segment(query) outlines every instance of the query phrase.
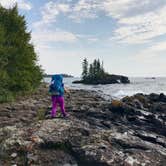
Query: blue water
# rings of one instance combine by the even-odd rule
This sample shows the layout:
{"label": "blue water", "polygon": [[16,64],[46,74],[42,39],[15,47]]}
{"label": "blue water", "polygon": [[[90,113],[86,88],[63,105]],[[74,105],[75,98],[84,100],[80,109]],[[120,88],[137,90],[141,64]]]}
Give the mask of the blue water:
{"label": "blue water", "polygon": [[[108,99],[120,99],[126,96],[131,96],[137,93],[149,94],[152,93],[158,93],[156,94],[162,93],[166,94],[166,77],[158,77],[154,79],[149,78],[137,77],[133,77],[129,78],[131,82],[130,84],[118,84],[100,85],[89,85],[77,84],[73,84],[72,81],[77,80],[79,80],[79,78],[64,78],[64,82],[65,86],[71,89],[79,89],[92,90],[96,91],[102,95],[104,97]],[[48,83],[50,82],[50,78],[45,78],[44,81]]]}

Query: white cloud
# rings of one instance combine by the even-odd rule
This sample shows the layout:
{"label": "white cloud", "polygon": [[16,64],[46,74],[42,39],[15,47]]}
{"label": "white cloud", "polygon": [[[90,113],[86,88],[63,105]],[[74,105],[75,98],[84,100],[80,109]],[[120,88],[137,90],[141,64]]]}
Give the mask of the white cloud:
{"label": "white cloud", "polygon": [[73,1],[64,0],[63,3],[55,2],[51,1],[45,4],[45,6],[41,9],[42,19],[34,24],[34,28],[40,28],[46,25],[48,26],[56,21],[58,15],[63,14],[67,17],[75,21],[80,22],[84,19],[94,19],[100,16],[100,13],[104,14],[109,17],[116,21],[116,28],[113,32],[111,39],[120,43],[136,44],[145,43],[152,41],[156,37],[166,34],[166,0],[160,0],[157,1],[147,0],[142,1],[138,0],[81,0],[76,1],[78,2]]}
{"label": "white cloud", "polygon": [[31,3],[27,2],[24,1],[26,0],[18,0],[18,6],[20,9],[27,10],[31,10],[32,6]]}
{"label": "white cloud", "polygon": [[30,10],[32,7],[31,3],[25,0],[0,0],[0,4],[4,7],[7,8],[11,8],[12,7],[17,3],[18,4],[18,8],[25,10]]}
{"label": "white cloud", "polygon": [[155,45],[151,47],[150,46],[150,50],[157,52],[166,51],[166,41],[161,41],[163,42],[158,43]]}
{"label": "white cloud", "polygon": [[[128,9],[137,5],[135,2],[139,0],[102,0],[79,0],[78,2],[73,5],[73,9],[72,10],[71,15],[69,15],[69,17],[77,21],[77,20],[86,19],[91,19],[99,17],[100,12],[105,13],[105,15],[115,18],[119,18],[127,14],[128,13]],[[138,3],[143,5],[145,3],[140,2]]]}
{"label": "white cloud", "polygon": [[121,43],[136,44],[141,43],[145,43],[151,41],[156,37],[166,34],[166,1],[162,0],[155,1],[147,0],[143,1],[135,0],[123,0],[125,1],[119,0],[115,1],[111,0],[105,0],[103,4],[103,11],[104,9],[107,15],[108,15],[116,20],[117,27],[114,31],[113,33],[113,37],[110,39],[116,40]]}
{"label": "white cloud", "polygon": [[100,41],[98,40],[100,39],[93,37],[95,38],[88,38],[87,40],[93,43],[94,42]]}
{"label": "white cloud", "polygon": [[166,34],[166,5],[157,10],[135,16],[127,17],[122,18],[118,20],[118,22],[120,25],[120,27],[113,32],[115,32],[115,36],[114,37],[121,42],[128,43],[144,43],[149,41],[158,36]]}
{"label": "white cloud", "polygon": [[[101,0],[79,0],[76,2],[65,0],[62,2],[64,3],[49,1],[51,2],[47,2],[42,9],[42,20],[48,20],[45,22],[48,22],[55,21],[57,16],[62,13],[68,14],[66,16],[72,19],[77,22],[82,20],[83,19],[93,19],[99,17],[99,13],[102,12],[103,12],[107,15],[116,18],[118,18],[126,13],[127,13],[129,7],[135,6],[138,4],[135,2],[139,0]],[[138,3],[143,5],[145,3],[140,2]]]}
{"label": "white cloud", "polygon": [[166,52],[166,42],[164,41],[160,41],[162,42],[154,43],[151,47],[150,45],[147,49],[146,47],[145,49],[140,51],[135,57],[135,58],[140,60],[144,59],[145,61],[145,59],[149,60],[149,59],[157,57],[161,55],[163,56],[162,52],[163,53]]}
{"label": "white cloud", "polygon": [[56,42],[69,42],[67,43],[75,42],[77,39],[76,35],[70,32],[58,30],[40,30],[32,32],[32,40],[38,49],[39,48],[44,47],[48,47],[50,43],[52,44]]}
{"label": "white cloud", "polygon": [[39,28],[44,25],[46,24],[50,24],[56,21],[56,17],[61,13],[67,13],[69,10],[69,6],[68,4],[58,3],[50,1],[51,2],[46,3],[43,8],[41,8],[42,19],[39,21],[34,23],[34,27]]}
{"label": "white cloud", "polygon": [[45,51],[47,55],[49,52],[53,53],[57,52],[54,47],[53,45],[58,42],[68,43],[72,43],[76,41],[77,41],[77,36],[74,34],[70,32],[59,30],[41,29],[43,30],[37,29],[37,30],[32,32],[32,37],[31,42],[34,44],[36,52],[40,55],[43,55]]}
{"label": "white cloud", "polygon": [[69,6],[66,4],[58,4],[51,1],[47,3],[46,3],[43,9],[42,10],[42,17],[45,22],[51,22],[55,20],[57,15],[59,15],[60,12],[65,13],[69,11]]}
{"label": "white cloud", "polygon": [[113,39],[119,41],[117,42],[132,44],[145,43],[153,40],[153,38],[166,34],[166,0],[160,0],[157,1],[147,0],[142,1],[138,0],[101,0],[79,0],[78,2],[71,6],[69,11],[68,17],[80,22],[84,19],[93,19],[99,17],[101,12],[108,16],[112,18],[116,21],[116,29],[113,33]]}
{"label": "white cloud", "polygon": [[58,15],[62,14],[66,14],[66,17],[68,17],[77,22],[80,22],[82,18],[83,19],[93,19],[99,16],[97,14],[99,8],[101,5],[101,1],[99,0],[79,0],[79,1],[74,3],[74,2],[68,0],[64,0],[63,3],[50,1],[45,4],[43,8],[41,8],[42,19],[36,23],[35,22],[35,26],[40,26],[45,24],[46,23],[51,23],[56,21]]}
{"label": "white cloud", "polygon": [[78,36],[76,37],[82,41],[83,41],[83,40],[87,42],[94,43],[99,41],[99,37],[98,39],[95,35],[90,35],[80,34],[75,35]]}
{"label": "white cloud", "polygon": [[140,54],[145,57],[148,57],[157,56],[159,53],[164,52],[166,51],[166,42],[165,41],[163,42],[164,41],[154,44],[150,47],[149,47],[141,52]]}
{"label": "white cloud", "polygon": [[94,18],[98,17],[97,12],[100,5],[100,1],[98,0],[92,0],[94,1],[88,0],[81,0],[79,1],[74,5],[70,14],[69,17],[78,22],[82,21],[80,20],[82,19],[86,19],[86,18],[90,19],[94,19]]}
{"label": "white cloud", "polygon": [[104,0],[102,6],[103,10],[107,13],[106,14],[114,18],[119,18],[125,15],[131,6],[133,6],[133,5],[135,1],[136,0],[115,0],[117,1],[113,0]]}

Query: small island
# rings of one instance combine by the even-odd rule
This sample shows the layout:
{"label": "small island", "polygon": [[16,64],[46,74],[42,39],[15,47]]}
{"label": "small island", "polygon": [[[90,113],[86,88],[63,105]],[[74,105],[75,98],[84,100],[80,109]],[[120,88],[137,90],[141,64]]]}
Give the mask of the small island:
{"label": "small island", "polygon": [[101,84],[110,84],[121,83],[125,84],[130,83],[130,79],[129,81],[128,77],[120,75],[110,74],[106,72],[105,73],[103,62],[101,63],[99,59],[97,60],[95,59],[92,64],[89,65],[87,60],[86,57],[83,61],[82,65],[83,69],[82,76],[81,80],[77,80],[72,82],[75,83],[90,84],[94,85]]}

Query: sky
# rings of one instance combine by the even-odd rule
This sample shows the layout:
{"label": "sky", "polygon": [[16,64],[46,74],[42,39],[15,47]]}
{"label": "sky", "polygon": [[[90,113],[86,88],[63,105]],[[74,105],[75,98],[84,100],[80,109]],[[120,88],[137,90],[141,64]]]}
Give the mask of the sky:
{"label": "sky", "polygon": [[112,74],[120,74],[128,76],[166,76],[166,0],[0,0],[1,5],[6,8],[10,8],[17,2],[20,14],[25,16],[27,23],[27,31],[31,32],[32,37],[31,42],[35,45],[35,50],[38,56],[39,63],[47,74],[64,73],[70,74],[76,76],[80,76],[82,71],[81,63],[84,58],[87,58],[90,63],[96,58],[104,62],[104,66],[106,71]]}

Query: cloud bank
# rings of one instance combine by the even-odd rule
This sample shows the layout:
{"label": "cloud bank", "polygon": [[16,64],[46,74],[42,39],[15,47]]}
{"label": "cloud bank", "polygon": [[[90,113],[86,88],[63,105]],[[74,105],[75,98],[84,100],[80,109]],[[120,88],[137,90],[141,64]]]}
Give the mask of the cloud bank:
{"label": "cloud bank", "polygon": [[17,3],[18,4],[18,8],[22,9],[23,10],[31,10],[32,6],[33,5],[29,2],[25,0],[0,0],[0,3],[3,7],[7,8],[11,8],[12,7]]}

